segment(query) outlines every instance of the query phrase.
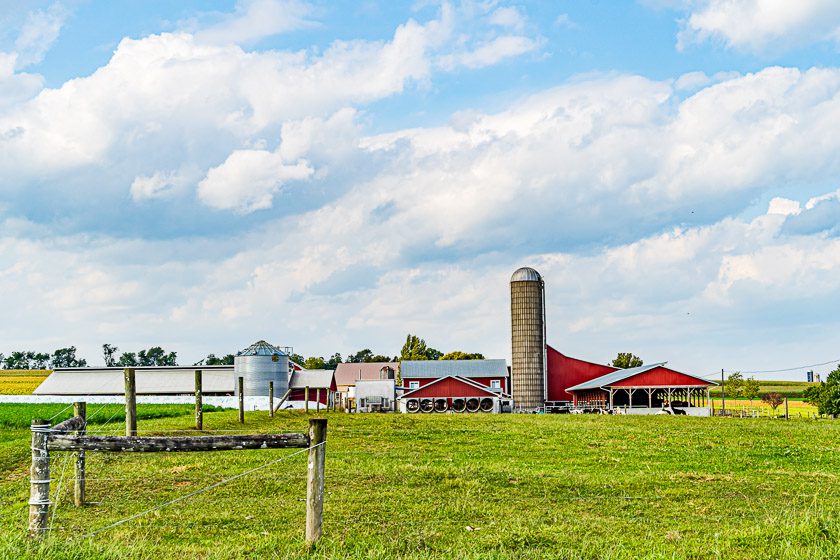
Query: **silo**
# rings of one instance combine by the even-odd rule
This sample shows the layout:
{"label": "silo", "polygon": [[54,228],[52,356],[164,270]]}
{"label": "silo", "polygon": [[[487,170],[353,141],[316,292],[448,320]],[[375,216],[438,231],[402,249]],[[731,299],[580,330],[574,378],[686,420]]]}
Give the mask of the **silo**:
{"label": "silo", "polygon": [[545,316],[544,283],[539,273],[532,268],[524,267],[514,272],[511,278],[512,357],[511,381],[514,404],[517,408],[532,410],[543,407],[545,400],[546,369],[545,342]]}
{"label": "silo", "polygon": [[243,377],[244,389],[245,396],[269,396],[269,382],[274,381],[274,395],[279,398],[285,394],[289,385],[289,356],[282,350],[264,341],[260,340],[237,354],[234,359],[234,392],[238,397],[238,388],[237,377]]}

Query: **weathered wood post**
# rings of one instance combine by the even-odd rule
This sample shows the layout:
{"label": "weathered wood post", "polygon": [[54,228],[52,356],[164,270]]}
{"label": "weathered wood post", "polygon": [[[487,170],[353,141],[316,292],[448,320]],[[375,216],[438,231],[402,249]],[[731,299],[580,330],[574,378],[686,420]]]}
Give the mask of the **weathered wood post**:
{"label": "weathered wood post", "polygon": [[320,388],[316,388],[316,412],[320,412],[320,400],[321,390]]}
{"label": "weathered wood post", "polygon": [[137,432],[136,399],[136,391],[135,368],[124,368],[124,374],[125,388],[126,436],[135,436]]}
{"label": "weathered wood post", "polygon": [[270,380],[269,385],[269,416],[273,418],[274,416],[274,382]]}
{"label": "weathered wood post", "polygon": [[[76,455],[74,474],[74,506],[79,507],[85,503],[85,463],[86,459],[85,454],[85,450],[79,450]],[[84,436],[86,432],[86,402],[74,402],[74,416],[82,419],[82,427],[76,432],[78,436]]]}
{"label": "weathered wood post", "polygon": [[241,375],[238,378],[238,394],[239,416],[239,423],[245,423],[244,416],[244,379]]}
{"label": "weathered wood post", "polygon": [[203,430],[203,419],[202,396],[202,370],[195,370],[195,418],[196,430]]}
{"label": "weathered wood post", "polygon": [[50,462],[47,444],[48,433],[51,427],[49,421],[37,419],[31,421],[31,459],[30,482],[29,517],[29,538],[40,538],[46,533],[49,509],[50,477]]}
{"label": "weathered wood post", "polygon": [[789,419],[788,399],[786,396],[784,400],[785,408],[785,418],[786,420]]}
{"label": "weathered wood post", "polygon": [[305,386],[304,390],[305,404],[305,410],[307,414],[309,411],[309,402],[310,390],[309,386]]}
{"label": "weathered wood post", "polygon": [[310,419],[309,426],[310,447],[308,461],[306,512],[306,545],[311,548],[320,538],[322,533],[324,493],[325,450],[326,445],[327,419]]}

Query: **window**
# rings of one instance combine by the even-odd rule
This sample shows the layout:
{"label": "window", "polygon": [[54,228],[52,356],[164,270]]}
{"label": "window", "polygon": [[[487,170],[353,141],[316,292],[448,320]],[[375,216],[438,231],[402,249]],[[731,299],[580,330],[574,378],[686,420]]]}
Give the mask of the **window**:
{"label": "window", "polygon": [[491,382],[490,387],[494,389],[500,389],[501,387],[501,381],[499,380],[491,380]]}
{"label": "window", "polygon": [[409,389],[417,389],[420,387],[419,382],[420,381],[410,381],[409,384]]}

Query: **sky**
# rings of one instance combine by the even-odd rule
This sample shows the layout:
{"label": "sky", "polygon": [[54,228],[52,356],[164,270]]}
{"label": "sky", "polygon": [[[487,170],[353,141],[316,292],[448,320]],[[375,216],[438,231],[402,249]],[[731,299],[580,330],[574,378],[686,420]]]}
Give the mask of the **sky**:
{"label": "sky", "polygon": [[409,332],[442,351],[459,350],[510,359],[509,278],[518,267],[534,266],[546,281],[548,343],[565,354],[604,364],[623,351],[697,375],[789,369],[756,377],[804,380],[805,365],[824,375],[840,361],[840,228],[840,4],[833,0],[729,0],[374,2],[280,0],[190,1],[33,0],[0,5],[0,352],[76,346],[90,364],[101,364],[104,342],[129,352],[155,345],[176,351],[182,364],[237,351],[262,338],[308,356],[371,350],[396,355]]}

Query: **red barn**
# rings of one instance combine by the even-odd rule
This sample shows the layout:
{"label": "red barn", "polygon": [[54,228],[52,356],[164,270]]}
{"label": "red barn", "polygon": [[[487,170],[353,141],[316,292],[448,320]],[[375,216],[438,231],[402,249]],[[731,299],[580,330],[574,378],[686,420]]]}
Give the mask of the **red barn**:
{"label": "red barn", "polygon": [[583,382],[591,380],[615,371],[619,368],[590,362],[566,356],[547,344],[546,348],[547,366],[547,406],[553,406],[572,402],[574,398],[573,394],[567,391],[568,388]]}
{"label": "red barn", "polygon": [[401,361],[400,366],[400,375],[402,382],[402,386],[412,390],[419,388],[445,377],[460,377],[485,386],[495,393],[506,394],[510,393],[509,374],[505,359],[481,359],[479,360],[423,360]]}
{"label": "red barn", "polygon": [[301,407],[305,406],[306,400],[306,392],[308,387],[310,403],[319,403],[324,406],[331,405],[337,388],[333,370],[293,370],[289,384],[290,394],[287,401],[291,403],[301,403],[296,406]]}
{"label": "red barn", "polygon": [[400,411],[409,413],[422,412],[436,412],[441,413],[450,411],[455,412],[502,412],[504,408],[509,410],[510,404],[509,396],[495,391],[486,385],[477,382],[471,379],[455,376],[446,376],[432,380],[421,387],[409,391],[400,397]]}

